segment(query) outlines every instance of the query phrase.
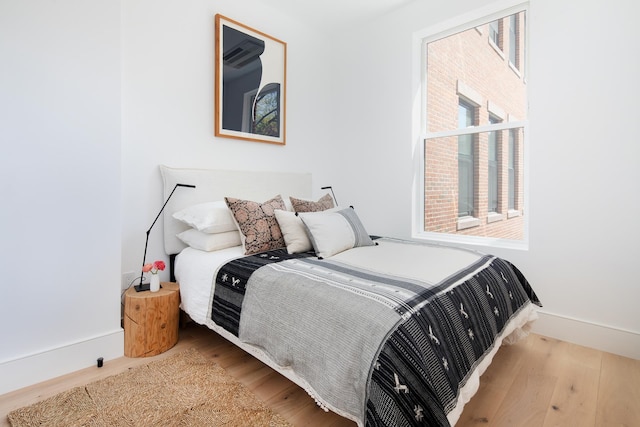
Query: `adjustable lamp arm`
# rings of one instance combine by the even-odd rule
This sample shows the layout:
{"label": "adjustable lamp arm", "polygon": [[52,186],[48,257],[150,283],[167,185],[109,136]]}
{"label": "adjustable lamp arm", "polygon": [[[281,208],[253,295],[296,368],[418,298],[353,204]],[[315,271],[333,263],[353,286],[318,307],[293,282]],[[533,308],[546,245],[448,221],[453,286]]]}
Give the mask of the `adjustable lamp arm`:
{"label": "adjustable lamp arm", "polygon": [[[162,207],[149,228],[146,232],[146,237],[144,253],[143,258],[142,267],[143,269],[146,261],[146,256],[148,244],[149,235],[153,227],[162,213],[165,207],[175,191],[179,187],[197,188],[195,185],[177,183],[174,188],[164,203]],[[137,292],[149,290],[149,284],[143,284],[144,275],[144,271],[141,270],[140,282],[139,285],[134,286]]]}
{"label": "adjustable lamp arm", "polygon": [[322,190],[329,189],[330,189],[332,196],[335,202],[336,206],[338,206],[338,203],[332,188],[332,186],[324,186],[326,187],[321,187]]}

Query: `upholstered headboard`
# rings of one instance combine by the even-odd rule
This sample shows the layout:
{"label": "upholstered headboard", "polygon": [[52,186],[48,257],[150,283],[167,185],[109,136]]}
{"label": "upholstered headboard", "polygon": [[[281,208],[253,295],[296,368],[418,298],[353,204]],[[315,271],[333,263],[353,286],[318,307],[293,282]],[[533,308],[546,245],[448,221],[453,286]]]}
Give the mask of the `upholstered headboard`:
{"label": "upholstered headboard", "polygon": [[260,202],[265,201],[279,194],[286,200],[291,196],[311,199],[312,193],[311,173],[300,173],[252,171],[212,170],[207,169],[173,168],[161,164],[160,168],[163,181],[163,200],[167,199],[177,183],[195,185],[196,189],[190,188],[178,187],[164,209],[164,242],[165,252],[170,256],[178,253],[187,246],[175,235],[188,229],[187,225],[173,218],[174,213],[189,206],[200,203],[222,200],[227,196],[237,198],[252,200]]}

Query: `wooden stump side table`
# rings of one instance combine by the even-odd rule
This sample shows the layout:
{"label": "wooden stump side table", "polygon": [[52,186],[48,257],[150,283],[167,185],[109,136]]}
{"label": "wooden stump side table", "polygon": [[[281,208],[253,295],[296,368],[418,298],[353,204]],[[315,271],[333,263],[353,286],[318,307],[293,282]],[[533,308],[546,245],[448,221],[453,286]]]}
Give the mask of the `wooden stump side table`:
{"label": "wooden stump side table", "polygon": [[142,291],[137,293],[133,287],[127,290],[125,294],[124,325],[124,354],[128,357],[147,357],[159,354],[171,348],[177,343],[180,314],[179,304],[180,300],[179,287],[177,283],[171,282],[163,282],[158,292]]}

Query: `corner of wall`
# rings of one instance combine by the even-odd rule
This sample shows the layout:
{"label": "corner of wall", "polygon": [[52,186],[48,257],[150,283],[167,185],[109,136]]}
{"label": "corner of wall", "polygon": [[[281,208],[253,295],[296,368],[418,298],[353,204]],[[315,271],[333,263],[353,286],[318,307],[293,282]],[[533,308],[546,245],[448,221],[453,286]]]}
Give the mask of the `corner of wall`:
{"label": "corner of wall", "polygon": [[635,359],[640,360],[640,334],[633,332],[558,315],[540,311],[539,318],[532,326],[532,332],[538,334],[611,353]]}

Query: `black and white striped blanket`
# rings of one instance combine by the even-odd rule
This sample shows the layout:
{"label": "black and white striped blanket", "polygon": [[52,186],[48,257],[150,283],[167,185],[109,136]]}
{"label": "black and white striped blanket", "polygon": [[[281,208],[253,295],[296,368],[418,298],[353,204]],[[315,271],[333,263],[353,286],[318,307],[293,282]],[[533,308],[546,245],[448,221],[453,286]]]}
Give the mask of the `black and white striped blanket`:
{"label": "black and white striped blanket", "polygon": [[[526,307],[540,303],[525,278],[512,264],[496,257],[446,249],[444,256],[458,257],[454,271],[443,271],[418,277],[415,272],[398,274],[420,259],[442,264],[438,259],[443,249],[380,238],[380,245],[321,261],[309,254],[289,255],[282,249],[230,261],[217,272],[211,315],[213,321],[245,341],[263,347],[279,365],[291,367],[309,383],[308,391],[328,408],[368,426],[450,425],[449,416],[459,403],[460,390],[510,322]],[[398,269],[385,267],[391,256],[401,252],[417,256]],[[369,261],[377,268],[365,268]]]}
{"label": "black and white striped blanket", "polygon": [[219,269],[215,278],[215,290],[212,305],[212,320],[223,328],[237,336],[239,330],[241,310],[248,281],[254,271],[266,265],[280,262],[290,259],[304,258],[312,256],[312,253],[288,254],[286,249],[279,249],[240,258],[228,262]]}

